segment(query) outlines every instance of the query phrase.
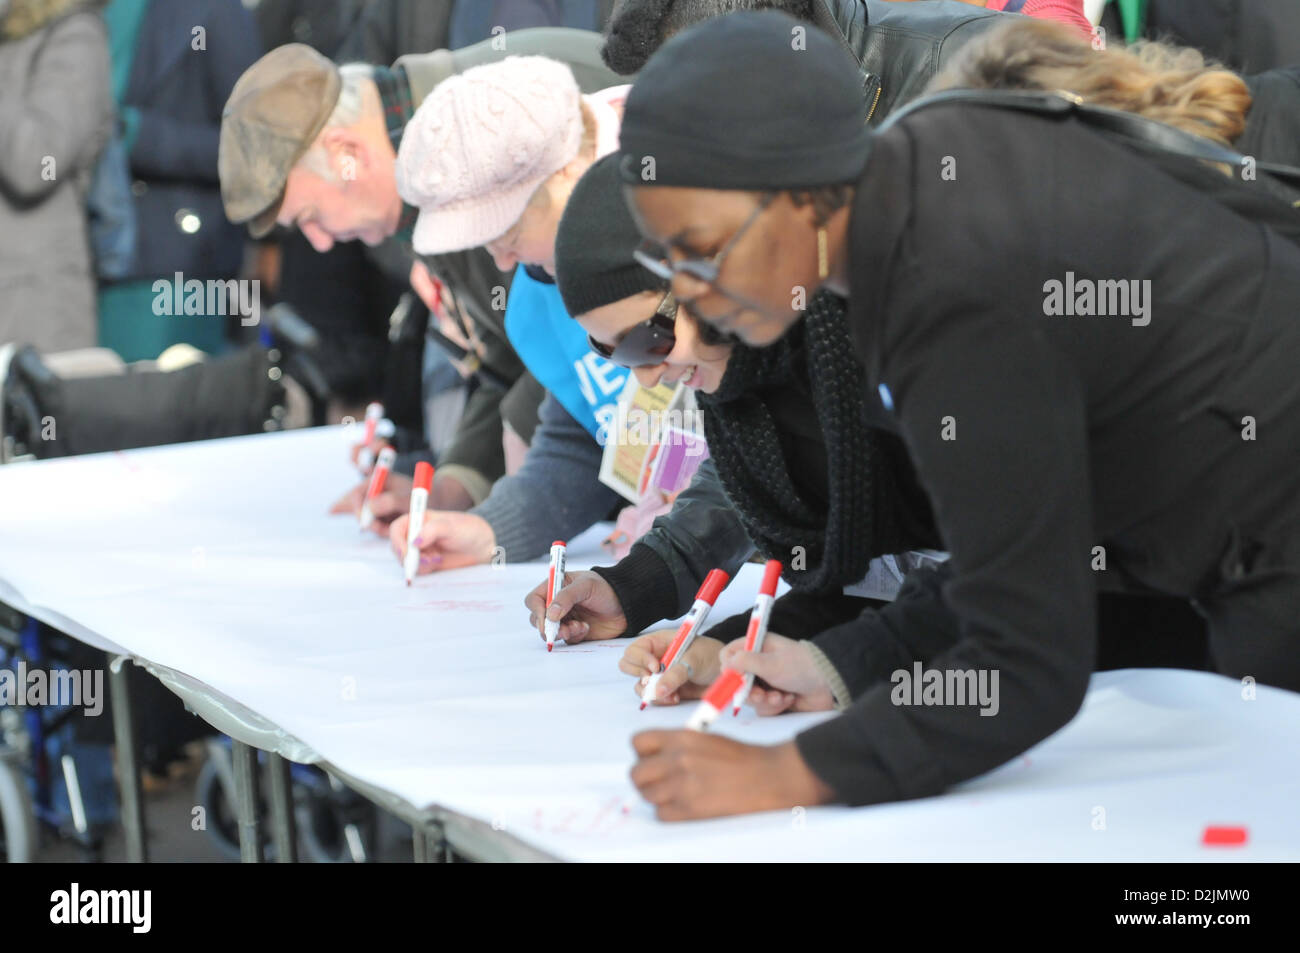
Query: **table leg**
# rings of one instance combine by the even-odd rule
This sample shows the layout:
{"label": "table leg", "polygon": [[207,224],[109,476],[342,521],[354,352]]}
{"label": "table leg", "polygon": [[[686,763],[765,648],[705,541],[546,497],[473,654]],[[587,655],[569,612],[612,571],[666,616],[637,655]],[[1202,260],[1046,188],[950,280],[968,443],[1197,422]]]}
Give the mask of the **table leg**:
{"label": "table leg", "polygon": [[136,735],[126,665],[129,660],[125,655],[108,660],[109,676],[117,767],[121,800],[121,816],[124,834],[127,862],[142,863],[148,860]]}
{"label": "table leg", "polygon": [[250,746],[232,739],[232,754],[236,791],[236,809],[240,843],[241,863],[262,863],[261,835],[258,814],[258,788],[257,751]]}
{"label": "table leg", "polygon": [[270,779],[270,794],[276,861],[280,863],[297,863],[296,832],[292,792],[290,763],[277,754],[268,753],[268,764]]}
{"label": "table leg", "polygon": [[450,860],[450,849],[445,837],[441,823],[435,820],[413,824],[414,863],[442,863]]}

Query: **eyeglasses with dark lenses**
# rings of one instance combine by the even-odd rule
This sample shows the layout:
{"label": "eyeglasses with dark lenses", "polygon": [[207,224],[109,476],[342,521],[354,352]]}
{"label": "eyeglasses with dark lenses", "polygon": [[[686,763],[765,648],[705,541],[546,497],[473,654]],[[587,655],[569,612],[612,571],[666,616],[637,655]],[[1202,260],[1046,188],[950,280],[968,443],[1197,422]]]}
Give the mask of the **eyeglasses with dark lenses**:
{"label": "eyeglasses with dark lenses", "polygon": [[670,293],[665,295],[655,313],[645,321],[628,330],[613,347],[598,341],[589,335],[588,342],[593,351],[603,358],[624,367],[640,367],[660,364],[675,346],[675,329],[676,303]]}
{"label": "eyeglasses with dark lenses", "polygon": [[[593,351],[603,358],[625,367],[651,366],[661,364],[676,344],[675,327],[678,305],[669,293],[652,317],[631,329],[612,347],[588,336],[589,345]],[[695,325],[697,338],[700,344],[707,347],[734,346],[739,340],[733,335],[722,331],[707,323],[691,317]]]}

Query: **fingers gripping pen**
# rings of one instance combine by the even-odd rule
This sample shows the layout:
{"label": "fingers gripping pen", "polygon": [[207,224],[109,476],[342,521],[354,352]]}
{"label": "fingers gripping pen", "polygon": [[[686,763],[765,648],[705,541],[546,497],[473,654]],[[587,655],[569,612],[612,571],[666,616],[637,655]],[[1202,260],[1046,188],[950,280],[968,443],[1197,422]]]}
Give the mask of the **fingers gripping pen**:
{"label": "fingers gripping pen", "polygon": [[714,569],[709,572],[700,588],[693,604],[677,633],[659,662],[659,671],[648,677],[643,686],[641,697],[641,711],[654,699],[656,690],[663,673],[679,658],[683,656],[703,626],[717,598],[729,581],[729,575],[721,569]]}
{"label": "fingers gripping pen", "polygon": [[374,517],[371,508],[371,501],[383,491],[388,476],[395,461],[395,451],[390,447],[385,447],[380,453],[375,467],[372,472],[365,499],[360,512],[360,529],[368,529],[373,522]]}
{"label": "fingers gripping pen", "polygon": [[[546,603],[548,609],[561,590],[565,574],[566,546],[564,542],[558,540],[552,543]],[[544,630],[548,653],[553,650],[555,640],[558,635],[560,622],[545,618]]]}
{"label": "fingers gripping pen", "polygon": [[[745,652],[760,652],[765,639],[777,585],[779,581],[783,564],[776,560],[769,560],[765,565],[763,578],[754,607],[751,612],[745,643]],[[733,717],[738,715],[752,688],[755,677],[753,673],[747,673],[733,701]]]}
{"label": "fingers gripping pen", "polygon": [[416,464],[408,521],[407,546],[404,562],[404,568],[406,584],[410,586],[417,570],[420,554],[416,542],[420,535],[434,476],[434,467],[425,461]]}

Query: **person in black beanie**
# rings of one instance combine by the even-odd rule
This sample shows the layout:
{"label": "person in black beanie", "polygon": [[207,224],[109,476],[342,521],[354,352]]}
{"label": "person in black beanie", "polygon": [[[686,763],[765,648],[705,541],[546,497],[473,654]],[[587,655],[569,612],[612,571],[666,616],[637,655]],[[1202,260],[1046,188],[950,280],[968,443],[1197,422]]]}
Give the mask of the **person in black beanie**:
{"label": "person in black beanie", "polygon": [[[851,357],[841,300],[820,294],[810,304],[802,335],[779,348],[755,350],[722,338],[709,327],[677,314],[666,284],[632,258],[640,237],[622,195],[616,155],[594,164],[572,191],[556,240],[557,282],[568,311],[588,330],[593,350],[632,369],[643,387],[683,382],[697,393],[711,455],[691,486],[619,564],[572,574],[548,610],[566,641],[638,632],[651,623],[683,614],[711,568],[734,573],[753,551],[786,563],[785,576],[793,588],[773,608],[772,629],[791,637],[810,636],[883,603],[844,591],[862,582],[871,560],[910,548],[939,546],[929,509],[898,436],[866,426],[871,412],[861,371]],[[717,673],[721,645],[744,634],[747,613],[723,620],[693,646],[689,667],[675,667],[659,685],[665,703],[698,696]],[[632,642],[619,667],[641,676],[676,633],[662,630]],[[547,613],[545,580],[524,600],[540,633]]]}
{"label": "person in black beanie", "polygon": [[[941,569],[914,571],[893,603],[800,644],[772,635],[760,654],[725,649],[722,663],[756,675],[768,685],[750,697],[760,713],[839,708],[845,713],[770,749],[694,732],[641,732],[631,778],[664,819],[685,819],[832,802],[863,804],[934,795],[1006,762],[1065,725],[1083,702],[1096,651],[1098,590],[1158,592],[1188,600],[1207,622],[1213,667],[1224,674],[1300,691],[1300,384],[1293,358],[1300,350],[1300,249],[1266,224],[1278,214],[1278,199],[1263,183],[1233,182],[1230,202],[1219,171],[1180,157],[1143,152],[1079,119],[1063,96],[1052,113],[938,101],[914,108],[869,135],[854,63],[829,39],[808,34],[806,50],[791,47],[792,19],[763,12],[718,18],[679,35],[652,59],[629,95],[621,136],[620,173],[646,244],[636,258],[667,279],[682,311],[758,348],[779,342],[804,320],[790,289],[844,293],[855,356],[897,421],[952,557]],[[897,687],[917,663],[951,686],[954,675],[993,684],[991,696],[920,705]]]}
{"label": "person in black beanie", "polygon": [[610,19],[601,56],[609,68],[628,77],[640,71],[658,48],[678,33],[704,21],[736,12],[768,10],[783,12],[833,38],[857,63],[861,95],[867,104],[867,120],[877,126],[896,107],[915,97],[964,44],[993,26],[1019,17],[983,8],[983,3],[930,0],[923,2],[895,2],[891,0],[621,0]]}

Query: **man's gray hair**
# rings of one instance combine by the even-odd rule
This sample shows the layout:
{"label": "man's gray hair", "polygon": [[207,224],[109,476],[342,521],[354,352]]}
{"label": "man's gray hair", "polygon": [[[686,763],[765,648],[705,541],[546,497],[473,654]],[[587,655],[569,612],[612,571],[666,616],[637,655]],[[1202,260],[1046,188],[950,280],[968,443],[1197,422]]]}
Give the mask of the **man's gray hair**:
{"label": "man's gray hair", "polygon": [[[349,63],[340,67],[341,86],[337,102],[321,132],[334,128],[346,128],[355,125],[366,115],[368,99],[367,94],[373,85],[373,67],[363,63]],[[329,181],[336,181],[340,176],[330,167],[328,154],[324,148],[314,143],[299,161],[299,165]]]}

